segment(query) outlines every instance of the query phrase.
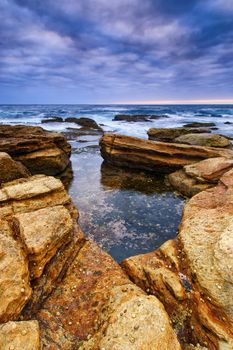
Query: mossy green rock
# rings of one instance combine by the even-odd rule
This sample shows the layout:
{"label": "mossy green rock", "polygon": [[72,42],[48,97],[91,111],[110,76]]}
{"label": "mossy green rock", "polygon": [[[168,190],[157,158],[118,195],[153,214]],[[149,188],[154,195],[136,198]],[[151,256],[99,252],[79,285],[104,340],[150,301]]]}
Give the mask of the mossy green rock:
{"label": "mossy green rock", "polygon": [[181,143],[186,143],[184,144],[203,146],[214,147],[218,147],[222,148],[229,147],[231,146],[231,142],[226,138],[220,135],[214,134],[210,134],[206,133],[196,134],[191,133],[189,134],[184,135],[177,137],[174,141],[174,142]]}

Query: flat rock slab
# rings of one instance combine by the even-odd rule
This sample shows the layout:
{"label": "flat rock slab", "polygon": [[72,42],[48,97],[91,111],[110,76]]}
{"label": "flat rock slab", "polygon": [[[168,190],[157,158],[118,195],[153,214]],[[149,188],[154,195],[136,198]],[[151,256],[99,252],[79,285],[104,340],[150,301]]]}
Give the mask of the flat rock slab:
{"label": "flat rock slab", "polygon": [[181,168],[185,165],[191,164],[207,158],[220,157],[233,158],[233,151],[224,149],[213,148],[209,147],[193,146],[188,145],[150,141],[138,138],[120,135],[106,134],[100,139],[101,155],[108,163],[118,166],[143,169],[155,172],[171,172]]}
{"label": "flat rock slab", "polygon": [[177,128],[150,128],[147,133],[149,137],[150,140],[152,140],[164,142],[174,142],[175,139],[183,135],[189,134],[192,133],[198,134],[199,133],[210,132],[210,130],[202,127],[202,128],[183,127],[179,127]]}
{"label": "flat rock slab", "polygon": [[65,277],[54,292],[48,297],[40,311],[35,315],[39,322],[41,327],[43,349],[70,350],[76,348],[84,350],[96,350],[105,348],[107,350],[134,350],[161,349],[168,350],[170,345],[175,349],[181,349],[176,337],[170,325],[168,317],[161,303],[155,297],[149,297],[137,287],[132,284],[120,268],[109,255],[105,253],[92,242],[87,242],[81,250],[69,268]]}
{"label": "flat rock slab", "polygon": [[204,146],[211,147],[215,147],[224,148],[228,147],[228,149],[231,145],[231,144],[230,140],[223,136],[215,134],[203,133],[198,134],[193,133],[189,133],[181,136],[174,139],[174,142],[192,145]]}
{"label": "flat rock slab", "polygon": [[0,349],[3,350],[41,350],[40,337],[39,326],[37,321],[23,321],[21,322],[10,322],[0,325]]}
{"label": "flat rock slab", "polygon": [[17,233],[24,245],[28,256],[31,278],[37,278],[41,276],[45,266],[51,259],[62,245],[69,242],[71,238],[70,232],[71,233],[73,226],[73,222],[69,212],[65,207],[60,205],[52,207],[41,209],[28,213],[19,214],[13,217],[14,227]]}

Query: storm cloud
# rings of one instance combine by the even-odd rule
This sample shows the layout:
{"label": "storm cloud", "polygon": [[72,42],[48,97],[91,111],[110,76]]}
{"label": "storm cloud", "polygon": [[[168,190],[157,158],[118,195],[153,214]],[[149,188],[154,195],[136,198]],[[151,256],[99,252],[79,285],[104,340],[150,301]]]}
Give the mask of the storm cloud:
{"label": "storm cloud", "polygon": [[0,0],[0,103],[101,103],[157,101],[161,100],[228,99],[233,98],[233,67],[232,63],[233,51],[233,6],[231,0],[165,0],[56,0]]}

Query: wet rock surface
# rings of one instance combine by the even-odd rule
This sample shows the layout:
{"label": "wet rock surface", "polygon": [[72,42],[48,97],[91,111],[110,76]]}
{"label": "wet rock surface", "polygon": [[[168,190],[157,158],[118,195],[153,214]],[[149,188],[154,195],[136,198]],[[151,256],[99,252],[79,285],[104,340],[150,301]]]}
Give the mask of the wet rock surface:
{"label": "wet rock surface", "polygon": [[78,118],[74,117],[70,117],[65,119],[65,122],[69,122],[77,124],[83,127],[84,128],[89,129],[93,129],[102,130],[102,129],[93,119],[85,117]]}
{"label": "wet rock surface", "polygon": [[195,196],[186,204],[178,236],[176,240],[166,242],[160,249],[151,253],[130,258],[125,260],[122,265],[127,273],[135,283],[160,299],[164,305],[171,318],[180,340],[185,349],[186,344],[200,345],[209,349],[232,349],[233,343],[232,324],[233,320],[232,299],[233,292],[232,287],[232,272],[230,272],[232,264],[232,232],[232,183],[228,178],[232,178],[232,170],[225,175],[229,185],[220,180],[219,185]]}
{"label": "wet rock surface", "polygon": [[164,118],[168,118],[168,116],[166,115],[132,115],[118,114],[120,115],[116,115],[113,119],[113,121],[118,121],[135,122],[143,122],[148,121],[148,122],[159,119]]}
{"label": "wet rock surface", "polygon": [[13,159],[21,162],[32,174],[41,173],[48,175],[56,175],[65,170],[69,163],[71,148],[65,137],[57,133],[46,131],[40,127],[24,126],[18,125],[14,126],[6,125],[0,125],[0,151],[8,153]]}
{"label": "wet rock surface", "polygon": [[153,128],[149,129],[147,133],[150,140],[152,140],[164,142],[175,142],[174,140],[177,138],[187,134],[193,134],[206,133],[210,132],[210,129],[205,128],[201,127],[197,128],[191,127],[179,127],[177,128]]}
{"label": "wet rock surface", "polygon": [[184,166],[182,170],[169,174],[168,179],[171,185],[178,191],[185,196],[190,197],[206,189],[213,187],[223,175],[229,171],[233,166],[233,158],[229,159],[222,157],[217,157],[204,160],[190,165]]}
{"label": "wet rock surface", "polygon": [[204,159],[209,158],[223,156],[227,158],[233,157],[233,151],[215,148],[198,146],[192,146],[183,144],[179,144],[160,142],[149,141],[138,138],[120,135],[106,134],[100,139],[101,154],[105,161],[113,165],[134,168],[143,169],[159,173],[160,172],[171,172],[174,170],[182,168],[185,165],[191,164]]}

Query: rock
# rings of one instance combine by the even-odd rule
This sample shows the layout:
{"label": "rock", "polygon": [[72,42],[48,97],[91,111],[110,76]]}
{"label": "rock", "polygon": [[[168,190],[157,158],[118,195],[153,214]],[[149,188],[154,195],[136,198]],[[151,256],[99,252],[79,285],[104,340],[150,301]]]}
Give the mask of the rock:
{"label": "rock", "polygon": [[233,174],[232,170],[224,175],[230,185],[221,181],[217,186],[202,192],[193,197],[185,206],[178,236],[176,240],[166,242],[160,249],[151,253],[126,259],[122,265],[132,280],[139,286],[157,296],[164,305],[166,310],[170,316],[180,339],[185,348],[185,344],[200,345],[209,349],[233,349],[233,308],[232,304],[233,284],[232,266],[233,262],[233,237],[232,206]]}
{"label": "rock", "polygon": [[229,121],[225,122],[223,122],[225,123],[223,124],[230,125],[233,123]]}
{"label": "rock", "polygon": [[65,137],[60,134],[46,131],[39,127],[25,126],[18,125],[14,126],[6,125],[0,125],[0,152],[6,152],[15,160],[19,161],[29,168],[30,172],[34,174],[37,173],[42,173],[50,175],[56,175],[64,170],[68,166],[71,149],[71,147],[66,140]]}
{"label": "rock", "polygon": [[145,122],[153,120],[156,120],[162,118],[168,118],[168,116],[164,115],[132,115],[118,114],[120,115],[116,115],[113,119],[113,121],[118,121],[135,122]]}
{"label": "rock", "polygon": [[72,117],[70,117],[65,119],[65,122],[69,122],[78,124],[83,127],[85,128],[92,129],[102,130],[101,128],[93,119],[84,117],[80,118]]}
{"label": "rock", "polygon": [[196,194],[208,188],[215,186],[216,182],[222,177],[224,173],[228,172],[233,166],[233,159],[229,159],[222,157],[214,158],[207,159],[197,163],[189,165],[183,167],[183,169],[169,175],[168,177],[169,181],[174,188],[182,194],[188,197],[191,197]]}
{"label": "rock", "polygon": [[191,164],[204,159],[223,156],[227,158],[233,158],[233,151],[229,150],[214,148],[197,146],[193,146],[182,144],[176,144],[157,142],[145,140],[138,138],[120,135],[106,134],[100,139],[101,154],[106,162],[113,165],[147,170],[155,172],[171,172],[181,168],[185,165]]}
{"label": "rock", "polygon": [[72,236],[70,235],[73,225],[72,219],[68,211],[63,205],[41,209],[28,213],[18,214],[13,217],[14,227],[20,239],[24,244],[29,261],[30,273],[33,278],[37,278],[41,276],[45,266],[51,259],[62,245],[69,242]]}
{"label": "rock", "polygon": [[174,142],[175,139],[183,135],[193,133],[197,134],[202,133],[208,133],[210,129],[202,128],[196,128],[184,127],[180,127],[178,128],[153,128],[149,129],[147,133],[149,137],[150,140],[152,140],[164,142]]}
{"label": "rock", "polygon": [[63,122],[63,118],[59,117],[54,117],[50,118],[44,119],[43,118],[42,123],[60,122]]}
{"label": "rock", "polygon": [[0,349],[3,350],[41,350],[39,326],[37,321],[23,321],[19,322],[10,322],[0,325]]}
{"label": "rock", "polygon": [[188,123],[183,126],[183,127],[187,128],[185,127],[192,128],[208,127],[215,127],[216,125],[215,123],[211,122],[191,122],[193,123]]}
{"label": "rock", "polygon": [[219,148],[228,147],[232,146],[230,140],[220,135],[214,134],[203,133],[199,134],[194,134],[190,133],[190,134],[183,135],[179,137],[174,139],[174,142],[186,144],[202,146],[213,147],[221,147]]}
{"label": "rock", "polygon": [[22,164],[19,162],[14,161],[8,154],[4,152],[0,152],[0,184],[4,182],[8,182],[15,179],[23,177],[27,177],[31,174],[30,173],[26,167]]}
{"label": "rock", "polygon": [[[19,243],[16,242],[11,235],[11,231],[9,227],[7,227],[7,223],[2,223],[0,219],[0,322],[8,322],[6,321],[17,319],[28,300],[31,295],[31,289],[29,283],[29,272],[26,257]],[[4,225],[4,231],[1,229]]]}
{"label": "rock", "polygon": [[90,350],[106,348],[106,350],[127,349],[168,349],[169,345],[176,349],[181,349],[165,311],[162,305],[156,298],[147,296],[137,287],[133,285],[115,262],[92,242],[87,242],[80,251],[69,267],[65,277],[56,290],[48,297],[43,306],[36,316],[40,323],[43,347],[50,349],[54,348],[66,350],[76,348]]}

